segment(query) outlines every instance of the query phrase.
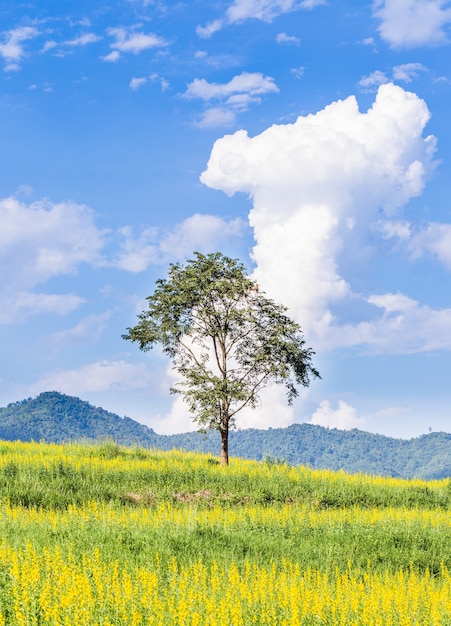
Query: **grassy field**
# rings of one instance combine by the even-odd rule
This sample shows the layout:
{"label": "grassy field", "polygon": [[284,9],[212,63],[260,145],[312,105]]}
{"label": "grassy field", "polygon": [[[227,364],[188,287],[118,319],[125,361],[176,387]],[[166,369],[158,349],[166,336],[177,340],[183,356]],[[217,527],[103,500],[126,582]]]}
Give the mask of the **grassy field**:
{"label": "grassy field", "polygon": [[0,442],[0,625],[109,626],[113,625],[210,626],[268,625],[417,626],[451,625],[451,481],[407,481],[289,467],[270,460],[261,463],[232,459],[229,468],[221,468],[214,458],[203,455],[120,448],[110,441],[97,446],[28,444]]}

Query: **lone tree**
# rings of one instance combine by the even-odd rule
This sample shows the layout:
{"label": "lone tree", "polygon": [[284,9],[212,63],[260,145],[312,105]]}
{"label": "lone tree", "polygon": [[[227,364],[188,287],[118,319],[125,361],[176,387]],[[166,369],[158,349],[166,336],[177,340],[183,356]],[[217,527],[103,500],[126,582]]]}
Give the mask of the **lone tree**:
{"label": "lone tree", "polygon": [[306,347],[300,326],[286,316],[286,307],[277,304],[260,292],[257,283],[248,278],[241,263],[218,252],[206,255],[196,252],[194,259],[184,264],[170,264],[168,280],[159,279],[154,294],[148,297],[148,308],[138,316],[139,322],[122,338],[138,343],[141,350],[147,351],[156,344],[161,344],[164,352],[173,359],[173,367],[181,376],[181,381],[171,389],[171,393],[180,393],[187,403],[195,421],[203,429],[217,429],[221,437],[221,465],[228,465],[228,442],[229,430],[234,427],[237,413],[246,406],[254,408],[258,405],[260,390],[271,383],[286,385],[289,405],[298,394],[296,384],[308,387],[311,377],[320,377],[311,360],[314,352]]}

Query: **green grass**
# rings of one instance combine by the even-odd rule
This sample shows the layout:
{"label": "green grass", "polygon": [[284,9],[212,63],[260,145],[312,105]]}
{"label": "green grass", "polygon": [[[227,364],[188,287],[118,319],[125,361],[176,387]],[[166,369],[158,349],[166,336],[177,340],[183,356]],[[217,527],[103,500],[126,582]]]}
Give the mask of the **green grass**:
{"label": "green grass", "polygon": [[[104,558],[142,565],[153,560],[157,552],[167,564],[176,555],[178,562],[188,564],[200,556],[209,564],[215,560],[242,564],[248,559],[263,565],[287,560],[322,571],[345,570],[351,562],[354,569],[364,569],[368,562],[384,571],[411,567],[438,573],[442,564],[451,569],[450,481],[406,481],[288,467],[272,463],[232,460],[229,468],[221,468],[211,456],[128,449],[107,442],[96,446],[84,444],[61,446],[38,444],[0,444],[0,535],[7,544],[21,548],[28,542],[39,548],[59,546],[63,552],[69,548],[80,557],[95,545],[101,548]],[[7,506],[24,511],[15,520],[7,513]]]}

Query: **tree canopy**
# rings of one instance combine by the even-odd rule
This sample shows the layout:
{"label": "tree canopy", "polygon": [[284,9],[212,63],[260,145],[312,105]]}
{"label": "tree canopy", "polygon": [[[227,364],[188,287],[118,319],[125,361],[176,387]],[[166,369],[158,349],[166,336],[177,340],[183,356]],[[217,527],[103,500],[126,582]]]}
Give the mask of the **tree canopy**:
{"label": "tree canopy", "polygon": [[255,408],[259,401],[259,391],[270,384],[285,384],[289,404],[298,394],[298,386],[308,386],[312,377],[320,377],[312,363],[313,350],[306,347],[300,326],[286,315],[287,308],[276,303],[261,292],[256,282],[250,279],[241,263],[218,252],[206,255],[195,252],[195,258],[183,265],[179,263],[170,265],[167,279],[159,279],[153,294],[147,298],[148,308],[138,316],[139,321],[123,338],[138,343],[141,350],[147,351],[158,343],[173,362],[173,367],[182,377],[170,391],[180,393],[187,403],[194,420],[202,429],[217,429],[221,435],[221,463],[228,464],[228,430],[234,427],[237,413],[246,407]]}

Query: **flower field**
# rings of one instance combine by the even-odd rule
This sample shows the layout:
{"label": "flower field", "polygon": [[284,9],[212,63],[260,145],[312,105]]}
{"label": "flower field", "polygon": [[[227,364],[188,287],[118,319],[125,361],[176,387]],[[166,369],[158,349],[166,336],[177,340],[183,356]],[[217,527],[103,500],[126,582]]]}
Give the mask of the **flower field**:
{"label": "flower field", "polygon": [[121,448],[109,442],[100,445],[70,444],[64,446],[0,442],[0,625],[55,625],[68,626],[157,625],[210,626],[267,625],[420,626],[451,625],[451,481],[407,481],[289,467],[278,463],[259,463],[232,459],[229,468],[221,468],[212,457],[175,451],[169,453]]}

